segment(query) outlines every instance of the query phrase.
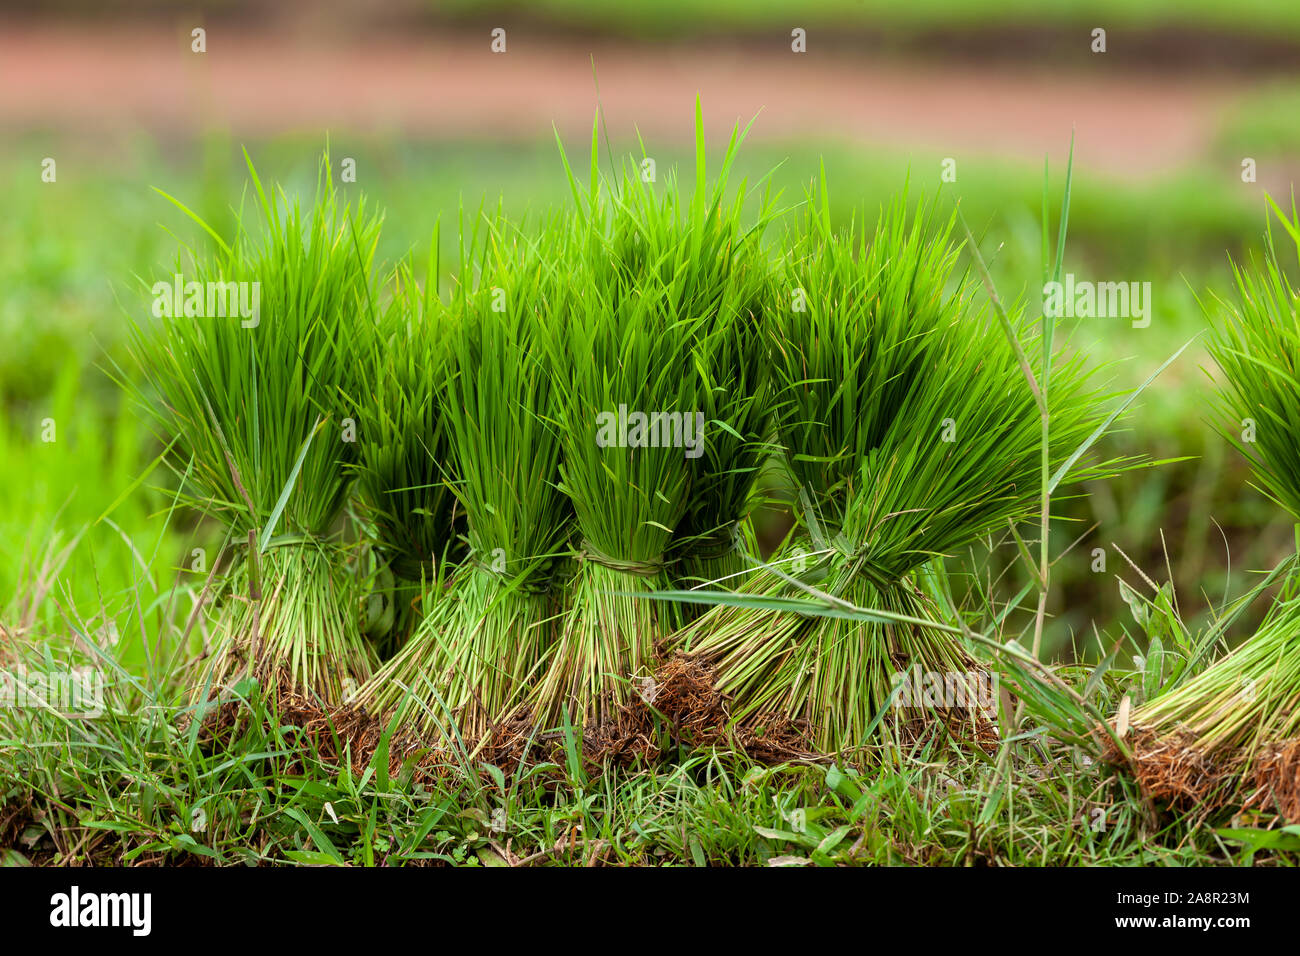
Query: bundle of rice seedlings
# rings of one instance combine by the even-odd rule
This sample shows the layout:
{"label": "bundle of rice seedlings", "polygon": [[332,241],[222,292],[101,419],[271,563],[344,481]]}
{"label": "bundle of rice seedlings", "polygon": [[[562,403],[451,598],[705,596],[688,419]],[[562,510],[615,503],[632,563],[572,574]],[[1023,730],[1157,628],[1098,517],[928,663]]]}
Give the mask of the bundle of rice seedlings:
{"label": "bundle of rice seedlings", "polygon": [[[694,308],[709,319],[711,350],[696,355],[698,373],[704,377],[703,410],[706,426],[702,455],[696,460],[687,509],[675,533],[669,554],[677,582],[682,586],[727,585],[750,565],[745,557],[758,554],[748,520],[756,477],[772,451],[772,394],[767,366],[767,311],[771,309],[772,282],[761,234],[771,218],[770,197],[765,197],[754,225],[742,232],[739,205],[744,198],[743,190],[735,196],[736,210],[708,222],[713,232],[705,238],[699,266],[714,272],[699,282]],[[737,139],[727,155],[734,155]],[[725,184],[725,166],[719,180]]]}
{"label": "bundle of rice seedlings", "polygon": [[[824,183],[819,201],[812,199],[805,238],[785,265],[787,306],[773,315],[772,371],[777,383],[777,433],[799,488],[800,518],[806,532],[782,557],[804,549],[812,566],[797,585],[787,574],[764,574],[740,589],[739,598],[707,612],[675,638],[688,653],[714,670],[718,688],[734,698],[733,719],[752,733],[792,724],[807,730],[821,751],[847,751],[866,745],[891,699],[915,712],[963,713],[978,725],[979,664],[949,632],[930,623],[951,623],[949,612],[931,594],[940,558],[1033,513],[1040,499],[1041,433],[1038,407],[1001,328],[974,307],[974,284],[952,275],[959,248],[951,239],[953,220],[941,221],[924,204],[909,218],[905,193],[885,211],[872,236],[854,224],[842,235],[831,230]],[[1097,426],[1096,397],[1079,358],[1056,356],[1053,366],[1052,461],[1059,466]],[[782,609],[781,596],[807,597],[810,589],[825,606],[825,616],[796,616]],[[894,699],[896,687],[928,687],[936,679],[956,700]],[[886,612],[883,618],[865,622],[836,612],[853,607]],[[1031,343],[1040,333],[1019,317],[1012,318],[1017,334]],[[1098,472],[1082,465],[1072,470],[1074,480]]]}
{"label": "bundle of rice seedlings", "polygon": [[706,177],[702,126],[697,117],[696,186],[689,204],[682,204],[673,175],[660,195],[630,167],[615,184],[603,184],[598,173],[595,129],[593,133],[590,189],[582,191],[568,171],[575,199],[570,302],[563,320],[548,324],[545,339],[555,362],[559,399],[556,418],[562,447],[561,486],[573,503],[578,528],[577,567],[554,655],[532,701],[536,717],[544,726],[555,726],[567,709],[572,719],[593,728],[613,726],[636,691],[632,682],[650,677],[655,646],[675,624],[673,608],[631,596],[668,587],[674,579],[665,556],[686,511],[705,448],[714,436],[706,410],[738,389],[736,374],[723,375],[709,359],[736,322],[750,321],[749,292],[756,280],[749,266],[736,266],[741,244],[750,241],[738,223],[742,204],[727,197],[726,181],[739,136],[734,134],[718,179],[710,186]]}
{"label": "bundle of rice seedlings", "polygon": [[758,554],[749,515],[757,503],[753,495],[756,479],[771,450],[771,393],[760,307],[755,299],[742,318],[738,317],[716,329],[716,350],[708,357],[709,368],[699,370],[708,376],[704,395],[705,445],[696,467],[688,506],[668,552],[679,586],[734,585],[734,578],[750,566],[746,557]]}
{"label": "bundle of rice seedlings", "polygon": [[357,441],[356,484],[368,532],[380,559],[374,570],[368,625],[385,659],[402,646],[424,615],[426,603],[439,601],[448,572],[464,558],[464,517],[452,489],[454,477],[450,436],[445,420],[441,392],[451,373],[448,334],[452,324],[438,296],[439,248],[436,230],[424,283],[417,282],[408,260],[393,275],[393,294],[374,323],[355,331],[356,362],[364,383],[356,398]]}
{"label": "bundle of rice seedlings", "polygon": [[336,703],[372,671],[372,654],[359,632],[351,576],[343,572],[339,529],[349,489],[348,468],[356,453],[345,422],[347,403],[358,387],[347,339],[370,318],[371,268],[380,222],[359,203],[354,210],[338,198],[322,163],[314,202],[306,209],[282,192],[267,194],[250,161],[249,170],[265,229],[254,234],[242,214],[229,244],[182,206],[212,236],[213,249],[181,256],[175,280],[154,285],[154,322],[136,324],[131,347],[144,373],[133,385],[152,417],[190,501],[225,525],[234,557],[214,612],[217,639],[199,689],[251,674],[271,686]]}
{"label": "bundle of rice seedlings", "polygon": [[466,519],[467,557],[452,574],[450,592],[422,622],[407,645],[378,672],[359,697],[366,706],[385,714],[398,711],[400,727],[426,736],[433,732],[477,743],[517,710],[551,643],[551,574],[570,532],[569,500],[558,490],[560,446],[552,426],[558,385],[550,354],[537,341],[543,326],[563,321],[565,223],[552,221],[536,232],[517,230],[499,217],[481,221],[468,235],[462,230],[461,271],[439,336],[445,341],[449,362],[435,389],[438,416],[449,443],[456,481],[451,487]]}
{"label": "bundle of rice seedlings", "polygon": [[[1298,583],[1293,574],[1287,589],[1254,636],[1210,667],[1132,712],[1130,720],[1134,766],[1138,780],[1150,796],[1181,806],[1257,805],[1274,808],[1290,819],[1300,819],[1300,601],[1293,596]],[[1227,319],[1210,343],[1210,350],[1224,374],[1219,427],[1251,463],[1256,486],[1300,523],[1300,293],[1283,267],[1270,223],[1264,260],[1246,268],[1234,265],[1235,298],[1222,304]],[[1290,219],[1274,204],[1276,216],[1300,256],[1300,219],[1293,205]]]}

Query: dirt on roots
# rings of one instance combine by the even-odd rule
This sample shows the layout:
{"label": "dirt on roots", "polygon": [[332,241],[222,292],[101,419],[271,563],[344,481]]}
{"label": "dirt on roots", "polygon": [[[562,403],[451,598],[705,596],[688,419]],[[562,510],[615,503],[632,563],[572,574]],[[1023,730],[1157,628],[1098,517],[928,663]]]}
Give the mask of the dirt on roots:
{"label": "dirt on roots", "polygon": [[1128,761],[1112,746],[1105,755],[1108,762],[1129,768],[1146,798],[1180,812],[1200,811],[1204,813],[1249,810],[1273,812],[1291,821],[1300,821],[1300,739],[1270,744],[1253,754],[1237,749],[1227,753],[1201,745],[1193,735],[1183,732],[1161,734],[1149,728],[1134,728],[1128,737],[1133,760]]}
{"label": "dirt on roots", "polygon": [[[765,764],[826,759],[812,750],[807,725],[779,717],[768,718],[764,732],[732,726],[729,698],[717,689],[713,669],[699,660],[676,653],[661,658],[653,679],[643,682],[640,694],[618,708],[615,720],[580,728],[582,759],[589,766],[646,764],[663,760],[674,748],[724,746],[744,753],[751,759]],[[475,748],[485,760],[509,771],[529,761],[548,761],[563,765],[566,759],[564,731],[539,731],[532,715],[527,710],[518,712],[487,735]]]}
{"label": "dirt on roots", "polygon": [[1268,746],[1255,764],[1251,780],[1253,792],[1246,802],[1246,808],[1274,809],[1289,821],[1300,822],[1300,738]]}
{"label": "dirt on roots", "polygon": [[[616,720],[574,729],[580,735],[582,762],[593,767],[658,762],[678,747],[729,746],[764,764],[827,759],[812,750],[808,724],[778,715],[764,715],[742,727],[731,727],[729,699],[715,688],[712,669],[698,660],[675,654],[660,663],[645,693],[620,707]],[[375,714],[355,705],[327,706],[302,694],[284,679],[274,683],[273,710],[279,726],[295,728],[322,759],[338,763],[348,756],[355,766],[372,763],[386,733],[391,715]],[[463,755],[498,766],[509,774],[529,763],[551,762],[563,767],[567,760],[564,731],[540,731],[529,712],[521,709],[479,740],[464,740]],[[464,764],[448,746],[405,733],[395,733],[388,742],[389,771],[395,776],[410,772],[417,781],[458,771]],[[199,739],[213,747],[235,735],[252,716],[243,700],[212,700]]]}
{"label": "dirt on roots", "polygon": [[[652,680],[643,682],[640,694],[618,708],[615,720],[573,728],[580,739],[580,753],[585,767],[650,765],[661,761],[677,750],[716,747],[734,750],[763,765],[793,762],[827,762],[835,757],[816,750],[810,721],[777,713],[761,713],[733,720],[731,698],[717,688],[714,667],[696,656],[662,652]],[[551,763],[563,768],[570,758],[564,730],[541,730],[530,712],[521,708],[479,739],[459,741],[455,747],[406,732],[395,732],[387,742],[389,771],[396,779],[409,774],[415,783],[462,772],[467,761],[489,763],[511,774],[530,764]],[[349,758],[354,766],[370,766],[383,743],[392,715],[373,713],[353,704],[331,706],[307,697],[283,677],[262,683],[274,688],[273,711],[279,726],[297,728],[310,748],[326,761],[340,763]],[[1000,742],[997,726],[984,715],[961,711],[942,711],[931,717],[892,720],[895,739],[911,747],[945,739],[991,752]],[[200,739],[212,747],[236,734],[252,716],[244,701],[228,699],[210,702]]]}

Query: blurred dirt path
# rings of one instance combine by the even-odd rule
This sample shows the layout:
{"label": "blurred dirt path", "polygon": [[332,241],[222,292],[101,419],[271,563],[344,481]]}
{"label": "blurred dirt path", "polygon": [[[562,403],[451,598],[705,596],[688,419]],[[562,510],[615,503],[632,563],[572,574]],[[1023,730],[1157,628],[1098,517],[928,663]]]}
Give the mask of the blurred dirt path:
{"label": "blurred dirt path", "polygon": [[972,153],[1040,162],[1045,153],[1060,154],[1073,126],[1078,133],[1078,160],[1093,169],[1125,178],[1143,178],[1184,164],[1209,147],[1220,112],[1250,89],[1249,82],[1222,78],[1144,76],[1107,70],[1102,56],[1086,74],[984,67],[792,54],[783,43],[764,50],[701,46],[678,48],[532,38],[512,31],[506,54],[492,54],[487,34],[382,38],[272,35],[211,27],[205,54],[193,54],[186,28],[62,28],[0,25],[0,129],[7,134],[40,128],[92,137],[140,128],[157,135],[194,133],[215,123],[240,137],[322,129],[385,132],[424,138],[484,137],[513,141],[548,135],[553,122],[566,136],[588,134],[596,101],[590,57],[594,54],[611,133],[690,141],[696,92],[702,93],[709,132],[719,134],[761,111],[753,136],[764,139],[837,138],[854,143],[958,157]]}

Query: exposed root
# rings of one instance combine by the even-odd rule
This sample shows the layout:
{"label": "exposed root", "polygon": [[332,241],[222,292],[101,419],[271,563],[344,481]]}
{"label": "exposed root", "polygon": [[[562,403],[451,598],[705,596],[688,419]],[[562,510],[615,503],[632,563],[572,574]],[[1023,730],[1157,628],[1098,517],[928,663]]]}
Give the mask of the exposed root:
{"label": "exposed root", "polygon": [[810,723],[803,719],[793,719],[785,715],[764,713],[756,716],[748,726],[736,728],[735,739],[740,748],[752,759],[761,763],[772,764],[797,760],[823,762],[831,759],[828,755],[817,753],[812,744],[812,729]]}
{"label": "exposed root", "polygon": [[[1177,811],[1218,810],[1230,807],[1240,789],[1245,757],[1238,753],[1225,756],[1200,747],[1192,735],[1185,733],[1161,734],[1148,728],[1132,728],[1128,738],[1133,757],[1130,767],[1141,790],[1148,800],[1164,804]],[[1125,761],[1112,744],[1104,756],[1109,762],[1122,765]]]}
{"label": "exposed root", "polygon": [[[625,766],[661,761],[673,747],[730,747],[743,752],[751,759],[764,763],[819,759],[808,744],[808,729],[805,723],[774,715],[752,720],[742,727],[732,726],[729,699],[716,689],[713,669],[700,659],[674,653],[660,664],[653,679],[642,681],[639,696],[617,710],[615,719],[581,728],[581,751],[584,764],[596,767],[607,765]],[[532,714],[521,711],[486,737],[479,756],[509,772],[528,760],[565,764],[566,756],[563,731],[539,732]]]}
{"label": "exposed root", "polygon": [[[268,701],[279,727],[290,726],[299,729],[314,751],[324,760],[341,764],[349,755],[353,766],[367,766],[372,763],[387,727],[387,721],[351,704],[327,707],[302,695],[284,678],[275,687],[273,697]],[[408,734],[394,734],[388,744],[390,776],[399,777],[410,768],[414,782],[430,781],[446,774],[450,765],[447,754]],[[205,714],[199,736],[200,743],[210,746],[221,744],[237,734],[250,715],[246,705],[240,700],[227,699],[209,704],[212,709]],[[290,765],[301,769],[301,760]]]}
{"label": "exposed root", "polygon": [[723,735],[730,720],[729,700],[715,686],[716,675],[713,667],[699,658],[680,654],[672,654],[658,667],[644,694],[646,703],[672,721],[674,735],[685,743],[699,745],[714,743]]}
{"label": "exposed root", "polygon": [[[1159,802],[1178,812],[1208,812],[1254,810],[1276,813],[1291,821],[1300,821],[1300,738],[1268,745],[1253,755],[1243,750],[1224,752],[1205,749],[1188,733],[1160,734],[1148,728],[1135,728],[1128,736],[1133,759],[1129,765],[1144,795],[1153,802]],[[1125,760],[1112,746],[1103,757],[1111,763],[1124,766]]]}
{"label": "exposed root", "polygon": [[563,732],[540,732],[530,711],[522,710],[515,713],[492,731],[480,742],[479,755],[483,760],[509,772],[529,760],[563,763]]}
{"label": "exposed root", "polygon": [[919,747],[931,742],[946,739],[952,740],[964,746],[976,746],[988,754],[994,754],[1003,741],[997,723],[982,711],[956,708],[938,708],[919,716],[900,718],[893,723],[899,742],[906,746]]}
{"label": "exposed root", "polygon": [[658,732],[650,712],[639,700],[625,705],[614,719],[595,726],[585,728],[582,737],[582,752],[584,761],[597,766],[608,765],[627,767],[640,763],[649,764],[662,760],[667,751],[667,743]]}
{"label": "exposed root", "polygon": [[[833,757],[814,747],[811,721],[770,712],[761,713],[736,722],[731,719],[731,698],[717,689],[715,667],[698,656],[677,653],[667,658],[656,671],[652,707],[671,721],[674,740],[697,746],[728,745],[743,752],[754,761],[771,764],[792,761],[827,761]],[[997,724],[981,711],[957,708],[930,710],[921,715],[891,721],[901,742],[915,746],[940,737],[979,747],[987,752],[995,751],[1001,740]]]}
{"label": "exposed root", "polygon": [[1291,822],[1300,822],[1300,738],[1269,746],[1255,762],[1251,781],[1254,791],[1244,804],[1247,809],[1274,810]]}
{"label": "exposed root", "polygon": [[[732,748],[758,763],[823,762],[833,758],[815,749],[810,721],[777,713],[760,713],[735,722],[729,696],[717,689],[714,667],[696,656],[674,653],[661,661],[652,679],[642,681],[639,695],[617,709],[613,719],[575,729],[585,767],[650,765],[665,759],[675,748]],[[283,677],[275,682],[272,703],[279,725],[298,727],[323,759],[338,763],[349,757],[355,767],[372,763],[389,720],[352,704],[329,707],[303,696]],[[471,762],[484,761],[512,774],[522,766],[549,763],[565,768],[569,759],[564,730],[540,730],[533,714],[521,709],[478,739],[463,741]],[[939,711],[928,716],[893,720],[900,741],[917,745],[943,736],[991,750],[1000,742],[995,724],[979,713],[973,722],[970,711]],[[417,781],[457,772],[462,765],[448,746],[400,731],[389,742],[390,774],[396,777],[409,771]],[[201,739],[211,745],[234,734],[249,714],[242,701],[224,700],[205,716]]]}
{"label": "exposed root", "polygon": [[813,751],[810,742],[810,729],[806,722],[774,714],[761,714],[739,725],[732,724],[730,697],[717,689],[715,667],[698,656],[675,653],[658,666],[652,686],[654,695],[645,702],[669,720],[673,739],[691,746],[730,746],[743,752],[751,759],[761,763],[772,764],[796,760],[825,759]]}

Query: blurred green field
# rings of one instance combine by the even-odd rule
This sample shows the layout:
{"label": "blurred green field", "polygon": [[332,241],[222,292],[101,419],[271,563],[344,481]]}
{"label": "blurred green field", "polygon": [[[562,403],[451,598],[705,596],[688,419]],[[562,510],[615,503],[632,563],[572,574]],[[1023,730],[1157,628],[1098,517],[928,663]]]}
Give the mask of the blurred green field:
{"label": "blurred green field", "polygon": [[[105,661],[113,685],[108,719],[78,724],[53,714],[13,713],[15,746],[0,767],[0,853],[22,835],[33,862],[153,862],[209,858],[221,862],[374,863],[388,858],[463,863],[500,859],[485,822],[508,805],[521,859],[549,859],[580,864],[607,852],[615,862],[771,863],[775,853],[806,854],[817,863],[1251,864],[1256,847],[1192,814],[1157,823],[1134,783],[1051,727],[1016,721],[1012,762],[937,747],[908,762],[897,753],[860,777],[835,766],[758,767],[711,753],[692,753],[677,766],[586,774],[572,749],[564,788],[527,774],[501,788],[469,766],[407,796],[347,769],[251,701],[254,718],[226,750],[196,747],[176,680],[209,625],[195,610],[221,542],[211,526],[175,504],[177,478],[157,465],[162,447],[114,379],[128,374],[127,321],[149,307],[145,286],[172,274],[178,245],[208,240],[159,190],[185,203],[228,238],[247,187],[246,147],[264,180],[306,197],[314,190],[321,148],[356,160],[358,192],[386,212],[377,261],[388,266],[411,254],[420,273],[434,227],[498,202],[511,217],[538,215],[571,199],[554,140],[435,138],[443,133],[325,134],[281,116],[274,128],[312,130],[246,141],[215,131],[199,139],[171,128],[96,136],[72,129],[17,132],[0,144],[0,177],[10,201],[0,224],[0,541],[0,660]],[[1232,107],[1209,138],[1214,96],[1201,104],[1198,154],[1172,159],[1180,166],[1112,180],[1082,162],[1074,167],[1064,270],[1083,280],[1151,283],[1151,324],[1137,329],[1128,318],[1059,320],[1057,334],[1106,371],[1115,390],[1134,389],[1184,344],[1188,348],[1139,398],[1102,450],[1158,462],[1053,503],[1052,577],[1042,654],[1106,716],[1157,693],[1163,672],[1225,607],[1295,548],[1296,530],[1251,485],[1245,462],[1215,428],[1215,372],[1202,341],[1237,261],[1260,253],[1267,217],[1265,192],[1286,193],[1300,165],[1300,84],[1233,79]],[[1180,34],[1249,54],[1300,45],[1300,6],[1250,0],[1228,7],[1202,0],[1003,2],[816,0],[810,4],[633,2],[455,0],[424,11],[427,20],[483,26],[499,19],[577,42],[586,34],[657,40],[783,45],[796,24],[823,42],[911,53],[949,48],[1045,61],[1054,43],[1097,25],[1178,52]],[[769,180],[792,210],[824,168],[836,222],[872,218],[902,188],[958,206],[977,239],[1002,299],[1036,316],[1041,308],[1044,165],[963,155],[958,181],[941,184],[939,148],[868,149],[848,130],[746,144],[735,172],[758,190]],[[954,593],[972,625],[1029,646],[1036,593],[1010,533],[948,560]],[[1069,142],[1054,146],[1047,175],[1048,235],[1056,239]],[[662,188],[672,167],[693,167],[687,145],[647,142]],[[1181,624],[1167,628],[1137,596],[1172,595]],[[1229,630],[1231,644],[1250,636],[1267,607],[1260,599]],[[807,806],[815,838],[788,833],[788,809]],[[777,507],[761,511],[763,539],[779,538],[788,516]],[[211,817],[208,837],[196,840],[184,828],[198,807]],[[638,152],[634,141],[600,144],[606,164]],[[443,228],[442,269],[456,270],[455,228]],[[251,6],[227,0],[230,19],[255,33]],[[28,658],[5,659],[12,634],[34,638]],[[1021,592],[1031,595],[995,624],[989,609]],[[41,182],[40,159],[58,156],[58,182]],[[1259,183],[1241,181],[1242,158],[1258,160]],[[1147,78],[1135,72],[1119,87],[1141,96]],[[1089,825],[1097,807],[1109,813],[1107,832]],[[586,154],[587,141],[565,142],[571,157]],[[1032,550],[1036,528],[1019,528]]]}
{"label": "blurred green field", "polygon": [[1280,157],[1294,170],[1297,157],[1300,153],[1300,87],[1295,82],[1277,81],[1266,86],[1248,99],[1234,114],[1225,120],[1216,145],[1219,151],[1230,157],[1254,153],[1265,156]]}
{"label": "blurred green field", "polygon": [[[1155,29],[1180,26],[1247,36],[1300,36],[1300,9],[1266,0],[1248,0],[1228,6],[1208,0],[1148,0],[1140,5],[1124,0],[1062,0],[1047,4],[1030,0],[969,0],[960,4],[949,0],[921,0],[903,5],[882,0],[816,0],[796,6],[776,0],[726,0],[702,6],[686,0],[641,0],[615,4],[598,3],[593,0],[541,0],[528,5],[528,15],[564,26],[613,30],[633,35],[677,36],[723,29],[732,32],[798,27],[827,26],[839,31],[870,30],[991,29],[1028,23],[1040,28],[1075,25]],[[521,9],[518,4],[493,0],[451,0],[436,5],[439,14],[482,17]]]}

